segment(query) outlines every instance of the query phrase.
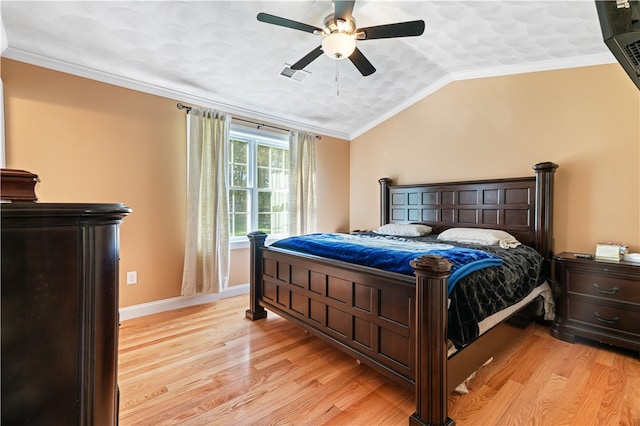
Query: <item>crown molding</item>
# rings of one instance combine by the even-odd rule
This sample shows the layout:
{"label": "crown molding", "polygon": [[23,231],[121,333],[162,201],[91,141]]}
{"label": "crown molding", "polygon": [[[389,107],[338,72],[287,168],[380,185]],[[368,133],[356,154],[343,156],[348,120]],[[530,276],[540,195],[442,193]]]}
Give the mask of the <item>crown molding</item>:
{"label": "crown molding", "polygon": [[562,58],[551,60],[481,69],[470,71],[456,71],[449,73],[405,101],[350,134],[335,131],[328,128],[313,126],[281,117],[262,113],[245,106],[241,106],[226,102],[152,84],[87,67],[26,52],[9,46],[1,55],[6,58],[74,75],[133,90],[210,108],[219,109],[231,114],[284,127],[304,130],[349,141],[356,138],[450,83],[455,81],[561,69],[616,63],[615,57],[609,52],[569,58]]}
{"label": "crown molding", "polygon": [[348,140],[350,136],[346,133],[338,132],[331,129],[314,126],[277,116],[263,113],[244,106],[237,105],[217,99],[209,98],[161,86],[83,66],[23,51],[10,46],[2,53],[2,57],[85,78],[125,88],[178,101],[182,103],[195,105],[224,111],[230,114],[283,127],[310,131],[317,134]]}

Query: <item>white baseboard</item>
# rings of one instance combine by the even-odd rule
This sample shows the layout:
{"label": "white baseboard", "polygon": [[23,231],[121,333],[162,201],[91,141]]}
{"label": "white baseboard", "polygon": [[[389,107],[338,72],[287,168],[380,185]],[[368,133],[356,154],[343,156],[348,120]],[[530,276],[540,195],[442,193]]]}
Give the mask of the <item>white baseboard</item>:
{"label": "white baseboard", "polygon": [[221,293],[209,294],[199,294],[192,296],[182,296],[121,308],[119,309],[121,321],[167,311],[206,303],[227,298],[241,295],[249,293],[249,283],[231,286],[225,291]]}

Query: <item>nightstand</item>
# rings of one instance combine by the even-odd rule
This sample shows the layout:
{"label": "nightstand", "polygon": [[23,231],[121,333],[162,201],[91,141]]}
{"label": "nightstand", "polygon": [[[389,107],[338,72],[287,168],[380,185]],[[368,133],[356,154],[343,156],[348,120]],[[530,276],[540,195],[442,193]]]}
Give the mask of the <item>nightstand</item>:
{"label": "nightstand", "polygon": [[640,352],[640,265],[625,261],[615,262],[576,258],[574,254],[565,252],[554,257],[554,276],[556,283],[556,319],[551,328],[551,334],[560,339],[571,342],[578,336]]}

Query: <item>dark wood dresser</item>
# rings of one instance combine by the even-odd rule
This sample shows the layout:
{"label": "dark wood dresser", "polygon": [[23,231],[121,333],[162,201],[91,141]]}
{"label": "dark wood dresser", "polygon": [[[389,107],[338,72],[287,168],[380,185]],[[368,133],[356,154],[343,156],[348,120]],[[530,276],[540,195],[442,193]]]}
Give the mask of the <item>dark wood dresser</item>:
{"label": "dark wood dresser", "polygon": [[613,262],[576,258],[574,253],[563,253],[554,257],[557,303],[556,319],[550,330],[555,337],[572,342],[578,336],[640,352],[640,265],[629,262]]}
{"label": "dark wood dresser", "polygon": [[118,300],[119,224],[131,210],[121,204],[61,204],[16,202],[0,204],[1,230],[1,425],[115,425],[118,421],[117,357],[118,343]]}

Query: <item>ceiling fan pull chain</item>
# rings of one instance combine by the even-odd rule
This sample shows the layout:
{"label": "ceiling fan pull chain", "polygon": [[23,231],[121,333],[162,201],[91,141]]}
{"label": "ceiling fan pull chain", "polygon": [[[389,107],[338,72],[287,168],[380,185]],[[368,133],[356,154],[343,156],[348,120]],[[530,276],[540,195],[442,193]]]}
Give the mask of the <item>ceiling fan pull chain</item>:
{"label": "ceiling fan pull chain", "polygon": [[338,97],[340,93],[339,80],[339,65],[340,61],[335,61],[336,65],[336,75],[335,80],[336,78],[336,94]]}

